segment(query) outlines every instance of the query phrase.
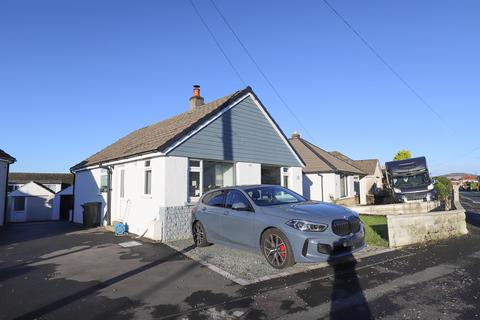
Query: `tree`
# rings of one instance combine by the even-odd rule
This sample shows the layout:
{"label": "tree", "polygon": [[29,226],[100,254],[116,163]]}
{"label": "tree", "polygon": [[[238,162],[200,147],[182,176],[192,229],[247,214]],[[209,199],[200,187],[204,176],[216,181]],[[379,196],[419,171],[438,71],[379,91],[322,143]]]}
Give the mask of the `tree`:
{"label": "tree", "polygon": [[393,160],[401,160],[408,159],[412,157],[411,152],[412,151],[406,150],[401,150],[397,152]]}
{"label": "tree", "polygon": [[470,190],[473,191],[478,191],[479,187],[478,183],[475,181],[471,181],[469,185],[470,186]]}
{"label": "tree", "polygon": [[450,209],[450,201],[449,203],[450,194],[452,191],[453,187],[450,180],[445,177],[441,176],[436,178],[436,182],[434,186],[436,193],[437,199],[441,201],[445,207],[445,211]]}

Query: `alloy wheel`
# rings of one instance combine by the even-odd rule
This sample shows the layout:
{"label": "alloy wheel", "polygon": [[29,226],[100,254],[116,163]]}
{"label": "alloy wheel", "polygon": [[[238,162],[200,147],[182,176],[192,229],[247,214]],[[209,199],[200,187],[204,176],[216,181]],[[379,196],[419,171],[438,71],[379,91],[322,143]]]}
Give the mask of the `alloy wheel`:
{"label": "alloy wheel", "polygon": [[263,248],[265,257],[273,266],[280,267],[284,264],[288,257],[288,253],[286,244],[284,240],[280,236],[276,234],[271,234],[265,239]]}
{"label": "alloy wheel", "polygon": [[203,229],[203,227],[200,223],[196,223],[194,226],[194,233],[193,231],[194,237],[194,241],[196,245],[200,246],[204,244],[205,240],[205,233]]}

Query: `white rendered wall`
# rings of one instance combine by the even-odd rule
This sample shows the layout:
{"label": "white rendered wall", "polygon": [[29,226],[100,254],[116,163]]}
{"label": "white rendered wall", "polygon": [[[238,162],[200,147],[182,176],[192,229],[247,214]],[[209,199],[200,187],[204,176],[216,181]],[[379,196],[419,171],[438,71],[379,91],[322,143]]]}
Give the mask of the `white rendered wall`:
{"label": "white rendered wall", "polygon": [[100,183],[101,169],[96,169],[80,171],[75,173],[74,202],[74,222],[79,223],[83,223],[83,209],[81,205],[88,202],[98,202],[102,203],[102,215],[101,219],[103,220],[106,208],[106,193],[99,193]]}
{"label": "white rendered wall", "polygon": [[[303,183],[305,196],[312,200],[318,201],[331,202],[330,196],[337,198],[336,191],[337,186],[336,183],[338,175],[332,173],[328,173],[322,174],[313,173],[311,174],[305,174]],[[322,187],[322,178],[323,180],[323,190]],[[323,194],[323,200],[322,197],[322,192]]]}
{"label": "white rendered wall", "polygon": [[[127,223],[130,232],[140,235],[147,233],[153,229],[154,222],[159,220],[159,209],[161,204],[165,202],[165,189],[164,185],[165,173],[165,157],[150,158],[150,168],[145,166],[145,160],[140,160],[114,166],[112,175],[111,208],[111,221],[121,221]],[[144,184],[145,174],[145,170],[151,170],[151,194],[145,194]],[[121,170],[124,170],[124,197],[120,197],[121,185]]]}
{"label": "white rendered wall", "polygon": [[0,160],[0,226],[4,225],[5,210],[5,206],[7,199],[5,198],[7,185],[6,184],[8,167],[8,163]]}
{"label": "white rendered wall", "polygon": [[348,177],[347,175],[347,197],[353,197],[355,195],[354,184],[354,176],[349,175]]}
{"label": "white rendered wall", "polygon": [[302,172],[302,168],[300,167],[290,167],[288,168],[289,182],[289,189],[290,189],[301,195],[303,195],[303,185]]}
{"label": "white rendered wall", "polygon": [[25,201],[24,210],[22,211],[14,211],[14,199],[11,197],[8,198],[7,221],[12,222],[25,222],[27,213],[28,197],[25,197]]}
{"label": "white rendered wall", "polygon": [[185,205],[188,200],[188,158],[184,157],[169,156],[161,158],[164,160],[164,174],[160,181],[164,182],[162,185],[165,196],[160,204],[162,207],[181,206]]}
{"label": "white rendered wall", "polygon": [[52,195],[40,195],[36,196],[29,196],[25,197],[25,211],[14,211],[14,197],[9,197],[8,202],[8,221],[11,222],[41,221],[51,220],[52,216],[52,204],[54,196]]}
{"label": "white rendered wall", "polygon": [[362,177],[364,178],[360,179],[360,204],[364,205],[367,204],[367,196],[366,198],[367,192],[367,177]]}
{"label": "white rendered wall", "polygon": [[304,196],[311,200],[319,201],[323,201],[322,196],[322,177],[319,175],[315,173],[311,174],[305,174],[304,177],[303,186]]}
{"label": "white rendered wall", "polygon": [[252,185],[261,183],[261,164],[254,163],[236,162],[236,185]]}

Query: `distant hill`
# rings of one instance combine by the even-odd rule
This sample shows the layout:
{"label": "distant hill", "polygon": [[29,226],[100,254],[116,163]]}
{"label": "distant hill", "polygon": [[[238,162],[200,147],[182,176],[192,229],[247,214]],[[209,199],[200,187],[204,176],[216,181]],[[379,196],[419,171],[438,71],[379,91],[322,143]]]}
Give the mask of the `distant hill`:
{"label": "distant hill", "polygon": [[445,177],[448,178],[461,178],[465,176],[477,176],[477,174],[467,173],[448,173],[450,174],[440,175]]}

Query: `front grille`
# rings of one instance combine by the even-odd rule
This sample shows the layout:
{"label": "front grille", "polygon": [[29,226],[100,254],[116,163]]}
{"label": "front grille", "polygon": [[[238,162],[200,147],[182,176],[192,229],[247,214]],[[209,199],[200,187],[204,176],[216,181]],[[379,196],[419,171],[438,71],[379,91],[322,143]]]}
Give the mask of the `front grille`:
{"label": "front grille", "polygon": [[351,233],[355,233],[359,231],[360,229],[361,223],[359,218],[355,217],[352,217],[347,220],[341,219],[332,221],[332,230],[336,235],[343,236],[347,235]]}
{"label": "front grille", "polygon": [[334,220],[332,223],[332,229],[334,233],[340,236],[344,236],[349,234],[350,232],[350,225],[348,221],[346,220],[340,219],[342,220]]}
{"label": "front grille", "polygon": [[407,193],[403,195],[406,197],[407,201],[422,200],[427,198],[428,192],[420,192],[416,193]]}
{"label": "front grille", "polygon": [[359,231],[360,229],[361,223],[359,218],[354,216],[349,219],[350,227],[350,229],[351,233],[355,233]]}

